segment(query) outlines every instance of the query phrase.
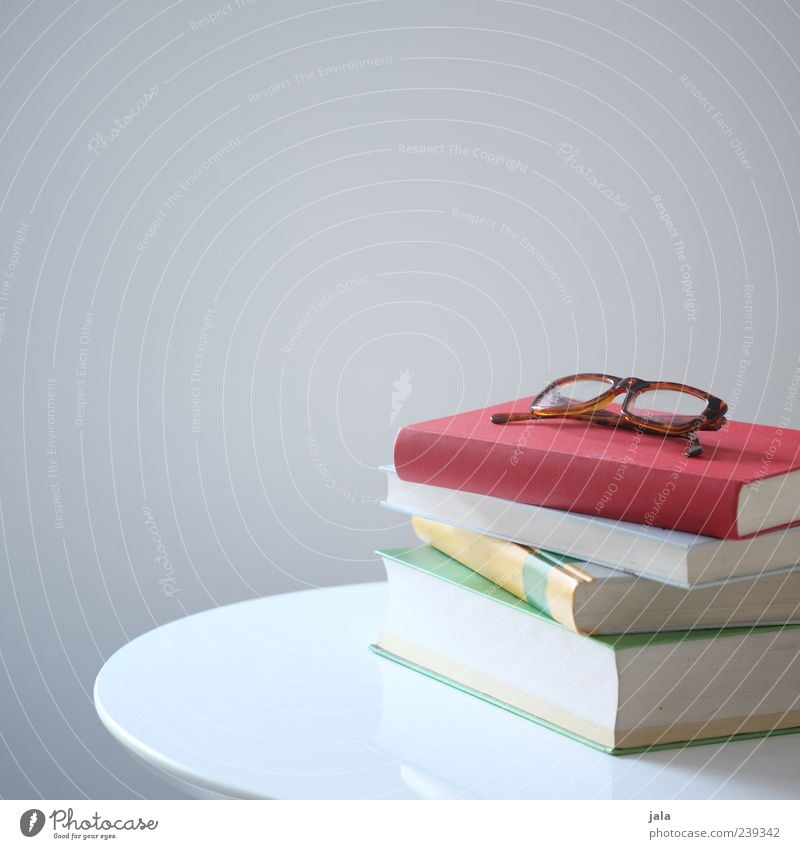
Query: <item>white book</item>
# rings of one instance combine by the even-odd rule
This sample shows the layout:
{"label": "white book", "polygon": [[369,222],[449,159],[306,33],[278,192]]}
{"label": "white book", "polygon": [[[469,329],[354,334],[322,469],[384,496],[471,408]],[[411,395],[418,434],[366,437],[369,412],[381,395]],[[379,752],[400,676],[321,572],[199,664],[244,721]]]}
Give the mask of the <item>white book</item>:
{"label": "white book", "polygon": [[410,515],[416,515],[591,562],[681,587],[753,578],[763,574],[789,570],[800,563],[800,525],[741,540],[720,539],[525,504],[468,492],[403,481],[396,474],[392,466],[383,466],[389,482],[384,506]]}

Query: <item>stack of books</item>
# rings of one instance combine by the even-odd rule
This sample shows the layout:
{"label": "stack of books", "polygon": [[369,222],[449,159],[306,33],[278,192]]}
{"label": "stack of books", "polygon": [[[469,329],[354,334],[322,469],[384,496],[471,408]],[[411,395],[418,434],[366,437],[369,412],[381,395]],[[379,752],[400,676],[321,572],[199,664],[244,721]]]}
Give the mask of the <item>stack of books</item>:
{"label": "stack of books", "polygon": [[397,437],[385,506],[410,515],[420,546],[380,551],[387,569],[390,601],[375,652],[496,705],[613,754],[800,731],[800,431],[730,421],[723,431],[703,434],[703,455],[687,458],[679,441],[572,420],[490,424],[492,412],[526,409],[531,399],[403,427]]}

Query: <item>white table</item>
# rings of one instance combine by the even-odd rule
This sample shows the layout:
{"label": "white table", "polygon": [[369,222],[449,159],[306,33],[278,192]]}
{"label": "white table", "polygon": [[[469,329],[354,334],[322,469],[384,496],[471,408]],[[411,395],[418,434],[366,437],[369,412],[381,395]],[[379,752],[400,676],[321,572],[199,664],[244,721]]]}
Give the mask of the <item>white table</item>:
{"label": "white table", "polygon": [[104,725],[124,746],[198,796],[277,798],[479,798],[798,799],[800,792],[800,735],[619,757],[605,755],[372,654],[367,647],[379,634],[385,600],[385,584],[364,584],[280,595],[211,610],[173,622],[135,639],[108,659],[95,684],[95,705]]}

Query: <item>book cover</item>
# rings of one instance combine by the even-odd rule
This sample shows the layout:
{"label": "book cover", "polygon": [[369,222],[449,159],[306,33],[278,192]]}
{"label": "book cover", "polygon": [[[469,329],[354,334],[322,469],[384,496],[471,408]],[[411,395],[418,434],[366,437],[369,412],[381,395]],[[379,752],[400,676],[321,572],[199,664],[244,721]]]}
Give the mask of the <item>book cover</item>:
{"label": "book cover", "polygon": [[646,746],[622,747],[606,746],[521,709],[507,702],[495,698],[474,688],[422,666],[387,650],[376,644],[372,644],[368,647],[376,654],[460,691],[511,713],[594,749],[615,756],[639,754],[643,753],[736,741],[799,733],[800,727],[783,728],[690,740],[654,744]]}
{"label": "book cover", "polygon": [[560,624],[578,633],[582,633],[575,620],[575,592],[580,582],[593,582],[593,575],[581,568],[583,564],[560,555],[539,549],[523,547],[517,544],[415,516],[412,519],[412,527],[419,538],[515,596],[547,614]]}
{"label": "book cover", "polygon": [[[574,632],[572,628],[555,620],[551,615],[525,601],[430,545],[409,548],[377,550],[376,554],[410,568],[425,572],[442,580],[459,586],[468,591],[485,596],[498,603],[506,605],[559,628]],[[709,640],[746,634],[756,630],[763,632],[790,629],[800,629],[800,624],[771,624],[758,626],[720,627],[716,628],[646,632],[633,632],[609,635],[581,635],[582,639],[591,640],[614,651],[695,640]]]}
{"label": "book cover", "polygon": [[722,431],[701,433],[703,452],[699,457],[685,457],[683,441],[567,419],[526,421],[503,425],[491,424],[490,417],[494,412],[527,410],[530,397],[403,427],[399,432],[394,446],[394,463],[400,479],[562,510],[721,538],[740,538],[800,522],[800,500],[796,497],[800,479],[800,431],[732,421]]}

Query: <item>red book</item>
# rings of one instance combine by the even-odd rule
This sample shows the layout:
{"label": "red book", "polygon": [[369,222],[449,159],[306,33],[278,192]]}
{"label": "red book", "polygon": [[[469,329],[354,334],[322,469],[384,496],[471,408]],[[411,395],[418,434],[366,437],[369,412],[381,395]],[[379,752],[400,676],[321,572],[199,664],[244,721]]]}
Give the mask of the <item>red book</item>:
{"label": "red book", "polygon": [[403,427],[395,442],[394,459],[397,475],[404,480],[477,493],[551,508],[722,538],[740,538],[800,522],[800,430],[731,421],[719,432],[699,432],[703,453],[690,459],[683,454],[687,441],[601,426],[577,420],[551,419],[496,425],[489,420],[492,412],[528,410],[529,398]]}

